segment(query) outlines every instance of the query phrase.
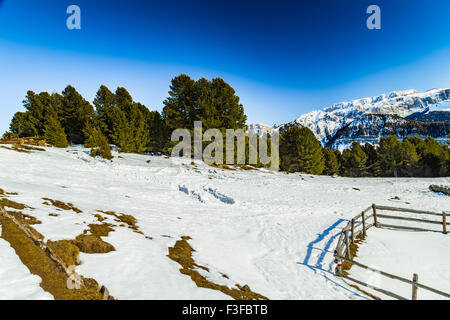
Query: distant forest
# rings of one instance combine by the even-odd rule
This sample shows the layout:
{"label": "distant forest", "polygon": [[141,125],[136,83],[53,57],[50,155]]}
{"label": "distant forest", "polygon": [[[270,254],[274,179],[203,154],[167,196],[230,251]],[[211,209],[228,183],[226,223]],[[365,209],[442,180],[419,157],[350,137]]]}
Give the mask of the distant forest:
{"label": "distant forest", "polygon": [[[29,90],[23,102],[26,111],[16,113],[11,121],[10,130],[4,134],[4,138],[27,137],[39,137],[55,147],[66,147],[71,144],[83,144],[91,149],[91,155],[111,159],[110,143],[115,145],[120,152],[133,153],[162,153],[169,154],[176,143],[170,141],[172,130],[183,128],[193,131],[195,121],[202,121],[204,131],[211,128],[216,128],[225,132],[226,129],[240,129],[247,130],[244,108],[234,89],[221,78],[192,80],[188,75],[182,74],[172,79],[168,96],[164,101],[162,113],[151,111],[141,103],[135,101],[125,88],[119,86],[114,93],[105,86],[100,87],[92,104],[83,98],[75,88],[69,85],[60,94],[44,92],[37,94]],[[280,139],[280,170],[288,172],[302,172],[311,174],[338,175],[352,177],[413,177],[437,177],[450,175],[450,153],[448,145],[442,146],[433,138],[406,137],[402,142],[395,137],[381,138],[377,147],[367,143],[363,146],[356,142],[349,148],[342,152],[322,147],[312,132],[308,128],[292,127],[281,132]]]}

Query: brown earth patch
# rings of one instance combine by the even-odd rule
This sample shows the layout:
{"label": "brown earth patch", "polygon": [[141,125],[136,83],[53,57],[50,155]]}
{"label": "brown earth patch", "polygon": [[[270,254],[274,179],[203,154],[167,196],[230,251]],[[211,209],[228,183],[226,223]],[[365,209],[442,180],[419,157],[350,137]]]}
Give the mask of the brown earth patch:
{"label": "brown earth patch", "polygon": [[121,213],[117,213],[113,211],[108,211],[96,210],[99,212],[109,215],[113,216],[117,219],[113,219],[117,222],[121,222],[122,224],[118,225],[122,227],[126,225],[135,232],[144,235],[144,233],[138,229],[140,228],[135,224],[137,223],[137,219],[131,215]]}
{"label": "brown earth patch", "polygon": [[115,250],[114,246],[102,240],[99,236],[91,235],[83,235],[85,234],[77,236],[74,241],[73,239],[73,244],[77,246],[81,252],[88,253],[107,253]]}
{"label": "brown earth patch", "polygon": [[0,205],[4,207],[7,207],[12,208],[18,210],[22,210],[26,208],[31,208],[23,204],[16,202],[4,197],[5,198],[0,198]]}
{"label": "brown earth patch", "polygon": [[8,211],[8,213],[15,217],[19,222],[29,225],[39,224],[43,223],[41,221],[34,217],[23,213],[19,211]]}
{"label": "brown earth patch", "polygon": [[100,237],[106,237],[110,234],[108,233],[114,231],[114,229],[110,227],[114,225],[108,223],[105,223],[101,224],[89,224],[89,229],[84,232],[89,232],[93,235]]}
{"label": "brown earth patch", "polygon": [[209,166],[221,169],[235,171],[236,169],[229,166],[230,165],[224,164],[218,164],[212,163],[214,164],[209,164]]}
{"label": "brown earth patch", "polygon": [[12,148],[10,147],[4,146],[0,146],[0,148],[2,148],[8,150],[14,151],[22,153],[31,153],[30,151],[23,149],[22,148],[13,146]]}
{"label": "brown earth patch", "polygon": [[59,256],[62,260],[67,266],[78,265],[80,264],[79,255],[80,251],[78,247],[74,244],[72,240],[67,240],[51,241],[47,241],[47,246],[51,248],[57,256]]}
{"label": "brown earth patch", "polygon": [[71,210],[77,213],[81,213],[83,212],[79,209],[75,207],[74,207],[72,203],[67,203],[67,204],[63,202],[58,200],[54,200],[49,198],[43,198],[41,199],[46,201],[42,204],[49,205],[50,205],[49,202],[55,207],[60,209],[67,210]]}
{"label": "brown earth patch", "polygon": [[230,288],[226,286],[217,284],[210,281],[200,274],[196,269],[200,268],[204,270],[209,271],[206,267],[196,264],[192,257],[192,252],[195,251],[188,242],[191,238],[187,236],[184,236],[175,243],[174,247],[169,247],[169,252],[168,257],[182,266],[180,270],[181,273],[189,276],[195,282],[198,287],[207,288],[220,291],[228,295],[237,300],[269,300],[265,297],[252,291],[248,285],[243,286],[236,284],[237,289],[235,288]]}
{"label": "brown earth patch", "polygon": [[[84,285],[80,290],[71,290],[67,288],[67,283],[68,277],[66,273],[62,272],[55,262],[49,258],[45,251],[40,248],[10,219],[1,214],[0,217],[0,223],[2,227],[1,237],[9,243],[25,266],[29,269],[31,273],[39,276],[42,280],[40,286],[46,291],[53,295],[56,300],[101,300],[102,296],[98,291],[98,283],[93,279],[82,278]],[[29,229],[38,234],[38,232],[29,226]],[[53,246],[60,248],[63,246],[59,244]],[[40,235],[41,239],[44,236]]]}

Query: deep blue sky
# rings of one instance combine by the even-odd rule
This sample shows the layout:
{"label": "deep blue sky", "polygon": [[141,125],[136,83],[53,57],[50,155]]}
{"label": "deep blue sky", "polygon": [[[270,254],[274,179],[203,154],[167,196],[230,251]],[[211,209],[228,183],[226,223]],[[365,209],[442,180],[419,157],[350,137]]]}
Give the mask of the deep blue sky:
{"label": "deep blue sky", "polygon": [[[91,102],[101,83],[113,89],[119,85],[128,88],[134,98],[152,109],[161,110],[163,100],[167,95],[170,79],[180,73],[186,73],[195,78],[221,76],[234,87],[244,106],[249,117],[248,121],[269,124],[291,121],[302,113],[338,102],[395,90],[412,88],[426,90],[435,87],[450,87],[450,1],[446,0],[289,0],[187,0],[183,1],[151,0],[145,1],[65,0],[0,0],[0,130],[6,130],[12,114],[22,108],[22,101],[28,88],[35,91],[60,91],[70,82]],[[66,9],[71,3],[81,7],[82,30],[71,30],[66,29]],[[366,8],[373,3],[381,7],[382,30],[368,30],[366,26]]]}

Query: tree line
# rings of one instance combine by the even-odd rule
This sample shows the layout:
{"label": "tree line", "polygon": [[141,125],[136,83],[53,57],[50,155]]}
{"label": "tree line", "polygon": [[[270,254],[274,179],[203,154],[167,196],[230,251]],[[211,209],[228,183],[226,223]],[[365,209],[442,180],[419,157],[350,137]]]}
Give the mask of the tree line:
{"label": "tree line", "polygon": [[[83,144],[91,149],[91,155],[111,159],[110,143],[115,145],[119,151],[132,153],[159,152],[169,154],[176,143],[169,140],[174,129],[184,128],[193,133],[195,121],[202,121],[202,132],[213,128],[221,130],[224,137],[226,129],[240,129],[247,130],[244,108],[234,89],[221,78],[195,80],[184,74],[180,74],[172,79],[168,96],[163,102],[163,112],[151,111],[144,105],[133,100],[131,95],[124,87],[118,87],[114,93],[103,84],[98,90],[92,104],[84,98],[73,86],[69,85],[60,93],[53,93],[28,91],[23,102],[25,111],[15,113],[10,125],[10,136],[25,137],[35,136],[45,139],[48,144],[58,147],[66,147],[70,144]],[[401,141],[394,137],[381,138],[376,147],[368,143],[361,145],[356,142],[342,152],[322,147],[312,131],[304,127],[292,127],[282,131],[280,135],[280,170],[290,172],[303,172],[312,174],[337,175],[352,177],[418,176],[425,177],[450,176],[450,157],[448,145],[442,146],[433,138],[408,137]],[[250,143],[246,138],[246,163],[248,163]]]}
{"label": "tree line", "polygon": [[53,93],[28,91],[23,103],[25,111],[15,113],[10,125],[11,134],[20,137],[37,137],[45,139],[47,143],[56,147],[66,147],[70,144],[82,144],[95,149],[93,153],[101,156],[104,150],[106,158],[110,158],[109,144],[114,144],[120,152],[142,153],[149,152],[170,153],[175,143],[169,140],[173,129],[183,128],[193,131],[194,121],[202,121],[204,131],[210,128],[216,128],[225,132],[226,129],[246,129],[246,117],[243,106],[233,88],[220,77],[210,80],[203,78],[196,81],[183,73],[171,80],[169,95],[164,101],[162,113],[151,111],[144,105],[135,101],[125,88],[119,86],[114,93],[103,84],[99,89],[92,104],[85,99],[73,86],[69,85],[61,93]]}
{"label": "tree line", "polygon": [[443,146],[433,138],[429,137],[422,139],[418,137],[406,137],[402,142],[393,136],[380,138],[377,146],[367,143],[361,145],[357,142],[353,142],[351,146],[342,152],[322,147],[310,129],[303,127],[292,127],[282,132],[280,138],[280,169],[289,172],[303,172],[318,175],[322,174],[331,176],[336,175],[352,177],[441,177],[450,175],[450,150],[447,144]]}

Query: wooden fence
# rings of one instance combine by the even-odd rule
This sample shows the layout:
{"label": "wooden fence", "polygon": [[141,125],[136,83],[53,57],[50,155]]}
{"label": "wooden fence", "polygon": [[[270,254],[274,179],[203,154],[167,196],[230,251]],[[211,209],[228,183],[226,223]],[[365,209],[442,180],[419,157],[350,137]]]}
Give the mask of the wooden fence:
{"label": "wooden fence", "polygon": [[[383,228],[388,228],[405,230],[441,232],[447,235],[447,226],[449,225],[446,212],[439,213],[428,211],[377,205],[373,204],[352,219],[342,230],[335,249],[334,254],[337,265],[335,272],[337,276],[344,278],[399,300],[407,300],[407,299],[394,293],[384,289],[376,287],[362,281],[353,278],[345,274],[343,268],[343,261],[383,276],[412,285],[412,300],[416,300],[418,288],[424,289],[445,297],[450,298],[450,294],[441,291],[422,284],[418,282],[418,275],[414,274],[412,280],[397,276],[368,266],[360,263],[352,259],[351,254],[351,244],[355,243],[355,239],[360,235],[367,236],[367,230],[372,227]],[[431,224],[436,225],[442,225],[442,231],[408,226],[402,226],[382,223],[384,219],[406,221],[417,223]],[[388,211],[395,212],[410,213],[432,217],[439,217],[439,221],[383,214],[379,211]]]}

